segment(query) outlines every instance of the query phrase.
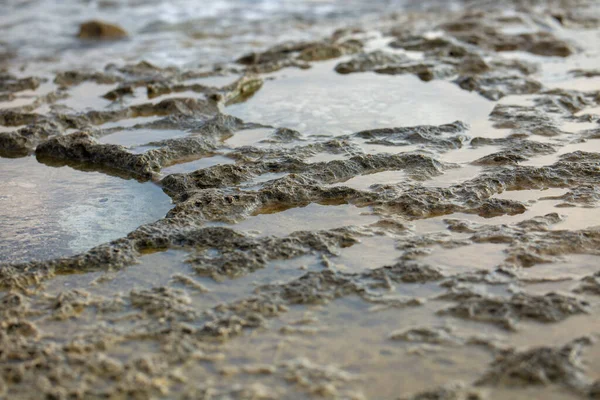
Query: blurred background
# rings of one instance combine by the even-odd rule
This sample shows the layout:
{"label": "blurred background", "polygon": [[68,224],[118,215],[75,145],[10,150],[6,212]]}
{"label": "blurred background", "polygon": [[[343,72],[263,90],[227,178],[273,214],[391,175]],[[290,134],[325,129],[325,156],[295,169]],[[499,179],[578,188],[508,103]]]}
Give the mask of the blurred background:
{"label": "blurred background", "polygon": [[[380,16],[408,9],[415,10],[436,6],[449,7],[452,3],[448,1],[388,0],[86,0],[2,0],[0,6],[0,61],[4,63],[38,64],[39,68],[59,69],[89,67],[99,69],[109,62],[135,62],[143,59],[159,65],[195,66],[229,61],[247,51],[264,48],[286,40],[314,39],[328,34],[337,28],[355,23],[374,21]],[[127,39],[116,42],[94,42],[78,40],[77,35],[81,23],[92,19],[97,19],[118,25],[128,33]]]}

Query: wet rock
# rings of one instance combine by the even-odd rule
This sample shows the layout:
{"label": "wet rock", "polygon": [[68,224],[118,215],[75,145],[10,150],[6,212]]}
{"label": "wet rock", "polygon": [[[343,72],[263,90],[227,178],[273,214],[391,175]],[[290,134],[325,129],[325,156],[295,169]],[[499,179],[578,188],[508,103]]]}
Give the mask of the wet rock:
{"label": "wet rock", "polygon": [[558,127],[557,120],[553,117],[534,107],[497,104],[490,115],[490,120],[494,121],[494,127],[500,129],[511,129],[514,134],[531,134],[545,136],[559,136],[562,132]]}
{"label": "wet rock", "polygon": [[400,283],[423,283],[437,281],[441,280],[444,276],[439,270],[431,266],[412,263],[400,262],[392,266],[387,266],[373,270],[369,275],[369,277],[385,284],[389,286],[389,282]]}
{"label": "wet rock", "polygon": [[456,68],[453,64],[441,62],[435,59],[413,60],[402,54],[398,54],[388,53],[381,50],[377,50],[369,53],[362,53],[350,60],[339,64],[334,69],[341,74],[347,74],[357,72],[373,71],[379,74],[392,75],[413,74],[423,81],[427,82],[436,79],[441,79],[456,75]]}
{"label": "wet rock", "polygon": [[[163,397],[275,398],[316,396],[338,398],[361,396],[356,387],[369,380],[332,367],[301,359],[264,365],[230,359],[228,340],[250,329],[255,331],[239,340],[260,341],[263,334],[311,333],[326,341],[319,329],[289,329],[284,318],[269,325],[270,320],[349,296],[371,311],[418,306],[427,299],[399,296],[401,291],[448,290],[434,300],[453,302],[444,314],[514,329],[520,319],[550,323],[589,311],[586,301],[561,294],[535,295],[517,292],[531,282],[551,282],[553,278],[529,279],[521,268],[557,261],[567,254],[598,254],[599,229],[561,231],[552,226],[562,220],[557,212],[512,224],[478,223],[452,219],[437,231],[438,218],[423,223],[437,226],[431,234],[407,228],[406,221],[466,212],[487,218],[526,212],[528,204],[494,197],[505,190],[565,188],[566,194],[549,198],[570,206],[597,206],[598,154],[580,151],[561,155],[556,163],[538,168],[517,165],[530,158],[555,152],[564,139],[549,144],[527,140],[533,134],[563,138],[562,122],[594,122],[594,116],[578,114],[598,104],[598,93],[544,88],[529,76],[538,69],[533,63],[499,57],[495,51],[515,50],[563,57],[575,49],[550,33],[506,34],[507,29],[552,31],[557,22],[543,20],[548,11],[517,0],[518,11],[511,13],[471,12],[456,20],[456,13],[398,15],[380,25],[394,24],[392,47],[423,52],[422,59],[412,60],[398,51],[362,53],[363,41],[354,39],[354,30],[341,31],[322,41],[286,44],[240,59],[245,68],[228,66],[186,71],[174,67],[162,68],[147,62],[124,66],[110,65],[102,72],[68,71],[55,76],[60,91],[26,106],[0,112],[0,124],[19,127],[0,134],[0,155],[28,155],[35,149],[44,162],[140,179],[156,179],[163,167],[225,152],[235,162],[164,177],[160,183],[172,198],[176,207],[163,219],[138,228],[125,237],[73,257],[19,264],[0,264],[0,288],[9,289],[1,298],[0,351],[0,391],[24,399],[34,386],[38,395],[53,398],[138,398]],[[365,155],[361,143],[391,146],[419,145],[436,153],[458,149],[468,141],[466,125],[459,122],[444,125],[375,129],[332,138],[302,136],[302,132],[247,123],[221,114],[219,108],[248,99],[262,86],[262,77],[245,72],[267,72],[290,66],[306,68],[310,62],[358,53],[336,67],[339,73],[366,71],[393,74],[411,73],[423,79],[454,79],[459,86],[494,100],[506,95],[535,93],[532,107],[498,105],[490,117],[497,128],[513,130],[500,139],[474,138],[470,146],[499,146],[473,163],[487,167],[475,178],[438,188],[423,181],[460,166],[442,162],[426,151],[398,154]],[[595,396],[597,384],[576,372],[576,363],[563,347],[503,352],[480,381],[483,386],[543,384],[562,384],[584,396]],[[219,221],[236,222],[252,216],[311,204],[352,204],[381,218],[380,223],[321,231],[310,230],[281,237],[259,237],[228,227],[206,226]],[[86,272],[107,272],[88,285],[91,293],[120,287],[120,277],[137,271],[118,271],[139,261],[149,253],[170,250],[186,253],[185,274],[166,273],[172,280],[104,298],[77,289],[46,297],[43,283],[57,275],[79,273],[59,279],[87,279]],[[365,239],[394,241],[401,260],[388,266],[370,265],[352,274],[324,260],[322,270],[311,264],[308,274],[285,268],[282,283],[260,277],[251,295],[246,293],[255,271],[303,257],[332,259]],[[149,98],[190,91],[205,99],[181,99],[80,113],[58,107],[55,100],[71,86],[86,81],[115,84],[106,96],[115,102],[145,87]],[[453,273],[419,262],[421,257],[438,249],[456,249],[475,244],[501,244],[506,258],[493,269]],[[500,350],[489,337],[461,338],[444,327],[419,327],[393,332],[392,339],[412,343],[486,346],[496,352]],[[154,149],[135,155],[127,148],[99,143],[96,139],[118,130],[138,134],[145,129],[174,129],[185,133],[186,137],[146,143]],[[363,191],[342,186],[348,179],[385,171],[405,171],[406,178],[393,184],[383,182]],[[261,145],[229,149],[224,141],[240,129],[271,128],[271,135]],[[413,399],[475,399],[484,397],[472,387],[448,386],[413,395]],[[240,74],[241,78],[221,89],[187,81],[207,76]],[[294,353],[297,336],[279,336],[264,349]],[[165,117],[128,128],[103,128],[100,124],[147,116]],[[209,277],[219,282],[249,275],[236,283],[244,288],[233,296],[221,285],[211,282],[210,293],[200,281]],[[584,278],[574,292],[596,295],[598,274]],[[437,38],[422,33],[441,23],[446,34]],[[340,160],[321,162],[309,160],[313,155],[334,155]],[[593,129],[577,133],[577,140],[595,138]],[[576,19],[564,11],[559,20],[566,26]],[[198,370],[208,373],[206,383],[194,382]],[[0,98],[9,101],[19,98],[7,89]],[[239,185],[255,179],[269,181],[250,187]],[[42,105],[52,108],[47,115],[33,113]],[[69,332],[56,341],[55,327]],[[219,382],[211,381],[212,371],[222,371]],[[517,294],[490,296],[490,291]],[[67,135],[69,128],[84,132]],[[276,180],[267,174],[285,174]],[[138,353],[128,354],[133,345]]]}
{"label": "wet rock", "polygon": [[[36,156],[41,160],[55,160],[70,164],[83,163],[91,167],[128,173],[141,179],[149,179],[155,176],[163,167],[194,157],[212,154],[220,144],[223,139],[230,136],[234,130],[248,127],[241,120],[227,116],[220,115],[213,118],[194,119],[193,123],[186,127],[192,131],[189,136],[175,139],[169,139],[158,142],[151,142],[147,145],[158,147],[139,154],[131,153],[125,146],[99,143],[93,136],[86,132],[80,132],[50,139],[38,146],[36,150]],[[163,105],[159,104],[158,110],[171,105]],[[186,113],[186,109],[177,108],[177,110]],[[195,111],[189,111],[194,115]]]}
{"label": "wet rock", "polygon": [[546,113],[561,114],[566,117],[570,117],[588,107],[595,105],[596,101],[593,94],[571,90],[555,89],[543,91],[543,96],[536,97],[534,100],[535,106],[542,108]]}
{"label": "wet rock", "polygon": [[70,70],[57,73],[54,80],[57,85],[68,87],[80,84],[86,81],[91,81],[100,84],[113,84],[122,81],[121,77],[100,72],[87,72],[75,70]]}
{"label": "wet rock", "polygon": [[589,304],[585,301],[555,293],[551,293],[544,295],[531,295],[519,292],[508,299],[474,294],[466,298],[457,305],[441,311],[441,315],[450,315],[466,319],[494,324],[508,330],[516,330],[516,325],[520,319],[529,319],[546,323],[562,321],[570,316],[587,312]]}
{"label": "wet rock", "polygon": [[509,165],[516,165],[521,162],[529,160],[528,158],[520,154],[520,152],[513,150],[507,150],[488,155],[481,158],[473,162],[474,165],[490,166]]}
{"label": "wet rock", "polygon": [[353,390],[348,390],[349,383],[359,378],[350,373],[331,366],[323,366],[313,363],[306,359],[297,359],[286,362],[282,366],[284,379],[291,384],[298,385],[310,394],[314,396],[327,397],[362,398],[362,395]]}
{"label": "wet rock", "polygon": [[[421,36],[410,36],[406,37],[401,37],[392,42],[388,45],[393,48],[398,48],[410,51],[438,51],[441,49],[445,49],[453,45],[454,42],[446,38],[441,37],[429,38]],[[456,48],[451,56],[455,57],[459,56],[463,56],[466,50],[463,48]]]}
{"label": "wet rock", "polygon": [[80,29],[78,34],[78,38],[83,39],[97,39],[112,40],[124,38],[128,36],[126,31],[117,25],[97,20],[94,20],[85,22],[80,25]]}
{"label": "wet rock", "polygon": [[[307,232],[296,232],[285,238],[274,238],[256,239],[237,234],[233,236],[229,230],[223,235],[216,236],[223,239],[219,242],[207,243],[187,260],[198,274],[210,276],[214,279],[220,280],[223,276],[231,278],[247,274],[265,267],[269,261],[285,260],[316,252],[329,255],[336,255],[339,249],[355,245],[358,241],[358,235],[342,230]],[[218,256],[213,255],[215,248],[220,249]]]}
{"label": "wet rock", "polygon": [[587,276],[581,279],[581,283],[573,290],[575,293],[579,293],[595,295],[600,295],[600,273],[596,273],[592,275]]}
{"label": "wet rock", "polygon": [[414,343],[445,344],[457,344],[461,341],[453,335],[451,329],[444,327],[434,327],[432,328],[424,327],[422,328],[416,328],[400,331],[392,332],[389,336],[390,339]]}
{"label": "wet rock", "polygon": [[273,47],[261,53],[250,53],[241,57],[237,61],[239,64],[248,65],[266,63],[270,63],[276,61],[280,61],[288,58],[290,54],[298,53],[311,47],[313,43],[307,42],[288,42]]}
{"label": "wet rock", "polygon": [[324,196],[329,196],[335,194],[356,197],[358,192],[345,188],[332,188],[326,189],[318,187],[318,183],[329,183],[342,182],[355,176],[383,171],[400,170],[406,170],[408,174],[417,176],[421,179],[438,174],[447,166],[428,157],[420,154],[380,154],[378,155],[358,155],[345,160],[336,160],[325,163],[308,164],[296,159],[279,160],[278,162],[259,162],[247,163],[243,166],[235,165],[220,165],[191,173],[187,174],[175,174],[164,178],[162,182],[164,186],[174,198],[188,199],[200,189],[218,188],[233,184],[238,184],[253,177],[268,173],[275,173],[286,172],[294,174],[276,180],[254,195],[248,192],[246,198],[254,197],[270,203],[274,198],[283,203],[287,198],[292,203],[296,204],[313,201],[324,200]]}
{"label": "wet rock", "polygon": [[233,83],[221,89],[221,91],[225,92],[223,100],[224,104],[233,104],[245,101],[257,92],[263,86],[263,80],[256,76],[250,75],[246,75]]}
{"label": "wet rock", "polygon": [[413,74],[423,81],[427,82],[436,79],[442,79],[450,77],[457,73],[456,69],[451,65],[425,61],[424,62],[418,61],[409,61],[399,65],[393,65],[373,70],[377,73],[389,75]]}
{"label": "wet rock", "polygon": [[130,96],[134,94],[134,88],[130,85],[122,85],[124,86],[120,86],[115,89],[108,92],[102,96],[104,98],[108,100],[115,101],[119,100],[120,99],[125,96],[129,95]]}
{"label": "wet rock", "polygon": [[579,78],[583,77],[587,78],[591,78],[595,77],[600,76],[600,70],[596,69],[575,69],[570,71],[569,71],[573,76]]}
{"label": "wet rock", "polygon": [[84,132],[77,133],[51,139],[40,145],[36,150],[36,156],[42,161],[46,159],[63,160],[67,163],[83,163],[95,165],[101,168],[120,170],[137,174],[142,178],[148,179],[152,176],[153,172],[157,172],[161,169],[158,163],[143,154],[132,154],[125,147],[118,145],[113,145],[101,144],[88,134]]}
{"label": "wet rock", "polygon": [[183,315],[187,318],[192,318],[194,315],[194,311],[190,306],[191,300],[183,291],[162,287],[146,290],[133,290],[130,294],[130,298],[132,306],[144,311],[153,317],[164,318],[172,314]]}
{"label": "wet rock", "polygon": [[485,20],[478,15],[467,15],[462,18],[448,23],[443,24],[439,27],[458,40],[489,50],[500,52],[507,51],[522,51],[543,56],[550,56],[567,57],[575,52],[574,48],[566,42],[555,37],[552,33],[542,31],[531,33],[526,33],[515,35],[504,34],[492,25],[485,22]]}
{"label": "wet rock", "polygon": [[63,127],[56,122],[46,121],[30,125],[13,132],[0,132],[0,156],[9,157],[25,156],[35,149],[38,144],[51,137],[63,134]]}
{"label": "wet rock", "polygon": [[410,59],[404,55],[394,54],[378,50],[368,53],[362,53],[356,56],[349,61],[338,64],[335,68],[336,72],[342,74],[346,74],[360,72],[372,71],[376,69],[381,69],[390,66],[398,65],[410,61]]}
{"label": "wet rock", "polygon": [[402,397],[397,400],[483,400],[488,398],[474,388],[468,388],[461,384],[454,384],[444,387],[419,393],[409,397]]}
{"label": "wet rock", "polygon": [[[494,144],[504,144],[508,148],[502,151],[490,154],[473,161],[474,165],[490,166],[511,165],[516,165],[521,162],[526,161],[535,156],[551,154],[556,152],[555,147],[549,144],[525,140],[516,140],[503,140],[495,141]],[[471,141],[471,144],[476,144],[482,143],[476,138]]]}
{"label": "wet rock", "polygon": [[559,196],[549,196],[541,198],[540,200],[562,200],[564,205],[568,205],[573,207],[577,206],[588,207],[596,207],[600,201],[600,193],[597,187],[589,185],[575,187],[563,195]]}
{"label": "wet rock", "polygon": [[594,9],[581,9],[576,8],[565,10],[566,9],[553,10],[551,16],[562,25],[569,28],[579,28],[588,29],[600,26],[600,17]]}
{"label": "wet rock", "polygon": [[44,119],[41,115],[33,113],[28,112],[24,112],[24,113],[8,109],[9,110],[0,110],[0,125],[7,126],[18,126],[31,124],[39,121]]}
{"label": "wet rock", "polygon": [[263,52],[254,52],[243,56],[237,60],[237,63],[249,66],[250,70],[263,73],[275,71],[285,67],[294,66],[302,68],[306,68],[310,66],[303,63],[315,61],[321,61],[341,57],[342,55],[355,53],[362,49],[362,42],[352,39],[337,42],[335,37],[321,42],[290,42],[277,45]]}
{"label": "wet rock", "polygon": [[512,350],[500,355],[492,364],[489,370],[477,381],[477,385],[512,386],[523,386],[557,384],[565,386],[578,392],[584,391],[591,380],[585,375],[583,367],[579,358],[583,347],[591,344],[591,340],[584,337],[573,341],[561,347],[539,347],[521,351]]}
{"label": "wet rock", "polygon": [[510,95],[514,95],[531,94],[539,92],[542,88],[541,83],[530,78],[520,76],[491,73],[477,76],[461,76],[456,81],[459,87],[468,91],[476,91],[484,97],[490,100],[496,101],[505,96]]}
{"label": "wet rock", "polygon": [[52,305],[54,317],[58,319],[65,319],[73,317],[79,314],[83,309],[91,304],[90,294],[82,290],[76,289],[68,291],[62,292],[56,297],[53,305]]}
{"label": "wet rock", "polygon": [[169,115],[181,115],[201,117],[213,116],[219,112],[215,102],[198,100],[191,98],[175,98],[173,99],[165,99],[158,103],[147,103],[139,105],[130,106],[130,111],[134,116]]}
{"label": "wet rock", "polygon": [[339,44],[318,43],[302,50],[298,56],[298,59],[304,61],[322,61],[341,57],[342,55],[354,53],[362,49],[362,43],[355,40],[349,40]]}
{"label": "wet rock", "polygon": [[456,121],[452,123],[438,126],[423,126],[392,128],[386,128],[362,131],[354,134],[353,136],[366,139],[368,144],[376,144],[392,146],[402,146],[414,144],[425,144],[445,150],[456,149],[462,147],[462,143],[466,140],[466,136],[460,135],[468,130],[468,125],[460,121]]}
{"label": "wet rock", "polygon": [[21,78],[17,78],[16,76],[6,73],[0,72],[0,93],[4,92],[7,93],[13,93],[28,90],[34,90],[38,88],[41,82],[39,78],[33,77]]}
{"label": "wet rock", "polygon": [[278,142],[285,143],[289,143],[302,139],[302,134],[295,130],[284,128],[278,128],[273,134],[273,139]]}
{"label": "wet rock", "polygon": [[539,71],[539,65],[533,62],[517,59],[493,58],[489,63],[491,69],[497,69],[517,72],[523,75],[527,76]]}

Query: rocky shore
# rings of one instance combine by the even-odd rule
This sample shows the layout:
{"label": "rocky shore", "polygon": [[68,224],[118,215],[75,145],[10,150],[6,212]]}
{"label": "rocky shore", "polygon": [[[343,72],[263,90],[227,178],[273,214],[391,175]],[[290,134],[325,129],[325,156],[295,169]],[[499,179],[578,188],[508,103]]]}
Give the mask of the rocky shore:
{"label": "rocky shore", "polygon": [[[0,196],[6,207],[0,254],[0,397],[10,399],[180,398],[185,399],[580,399],[600,398],[599,318],[600,178],[600,12],[596,2],[574,1],[503,1],[496,4],[462,4],[457,10],[397,12],[367,26],[349,26],[317,40],[279,43],[241,56],[229,63],[193,68],[163,67],[144,61],[59,71],[54,75],[24,76],[9,58],[0,76],[0,177],[7,182]],[[82,25],[79,37],[128,40],[124,29],[97,21]],[[26,186],[37,169],[48,171],[53,194],[72,190],[71,198],[38,197],[49,189]],[[129,202],[129,209],[167,213],[135,212],[126,228],[102,223]],[[81,249],[79,237],[106,230],[108,237]],[[31,216],[42,208],[57,218]],[[130,197],[119,196],[121,183],[131,190]],[[43,243],[53,240],[50,254]]]}

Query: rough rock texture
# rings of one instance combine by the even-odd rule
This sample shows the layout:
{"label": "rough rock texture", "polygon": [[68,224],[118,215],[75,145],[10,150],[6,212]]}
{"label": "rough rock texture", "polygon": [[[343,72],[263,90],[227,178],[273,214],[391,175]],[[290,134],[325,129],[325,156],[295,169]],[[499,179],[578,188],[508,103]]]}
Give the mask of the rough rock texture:
{"label": "rough rock texture", "polygon": [[[142,188],[158,184],[173,206],[163,218],[139,226],[124,236],[82,252],[46,260],[0,261],[0,398],[102,398],[263,399],[302,398],[503,399],[556,390],[558,395],[595,399],[600,391],[593,360],[596,349],[586,335],[595,333],[600,276],[595,267],[600,245],[597,211],[600,201],[600,155],[597,151],[600,92],[584,85],[599,74],[579,57],[596,57],[586,44],[572,42],[576,29],[598,29],[600,22],[582,1],[507,1],[462,5],[445,12],[424,7],[333,32],[330,37],[266,45],[231,62],[188,69],[155,65],[145,61],[58,71],[55,75],[25,76],[15,68],[0,71],[0,158],[35,156],[47,168],[64,167],[126,179]],[[422,104],[418,93],[402,92],[410,101],[408,113],[369,120],[371,114],[347,116],[336,104],[310,116],[328,128],[336,125],[325,117],[341,114],[338,133],[306,132],[294,116],[282,111],[279,122],[264,123],[260,106],[248,122],[230,115],[251,108],[282,86],[291,102],[302,102],[300,84],[321,88],[329,74],[342,82],[352,73],[379,74],[393,92],[403,90],[396,75],[411,74],[414,85],[445,85],[449,92],[479,100],[458,119],[449,114],[463,106],[445,98]],[[60,214],[48,206],[52,199],[29,195],[28,172],[6,169],[0,201],[35,202],[35,210],[6,220],[0,235],[36,235],[26,219],[38,212],[51,214],[75,238],[97,221],[90,219],[112,200],[110,191],[83,204],[75,198]],[[86,39],[118,39],[127,35],[122,29],[97,21],[84,25],[79,36]],[[368,91],[360,110],[390,107]],[[403,118],[411,116],[431,120],[404,125]],[[115,136],[132,140],[129,145],[110,144]],[[281,104],[273,102],[261,110],[277,112]],[[144,208],[134,193],[129,199],[135,207]],[[311,67],[323,62],[331,68],[324,72]],[[423,370],[433,381],[422,381]],[[239,137],[249,145],[234,145]],[[2,167],[16,160],[1,159]]]}

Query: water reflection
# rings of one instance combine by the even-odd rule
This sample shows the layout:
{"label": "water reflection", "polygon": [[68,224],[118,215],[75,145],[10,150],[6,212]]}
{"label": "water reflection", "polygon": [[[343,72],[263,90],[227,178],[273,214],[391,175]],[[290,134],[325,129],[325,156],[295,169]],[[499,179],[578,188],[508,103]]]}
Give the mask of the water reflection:
{"label": "water reflection", "polygon": [[96,172],[82,172],[69,167],[53,168],[39,163],[32,157],[17,159],[0,159],[0,258],[4,261],[25,261],[33,259],[48,259],[77,253],[125,235],[140,225],[162,218],[171,207],[170,199],[154,183],[140,183],[134,180],[126,180]]}

